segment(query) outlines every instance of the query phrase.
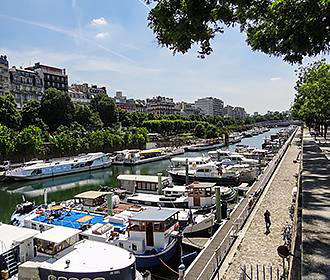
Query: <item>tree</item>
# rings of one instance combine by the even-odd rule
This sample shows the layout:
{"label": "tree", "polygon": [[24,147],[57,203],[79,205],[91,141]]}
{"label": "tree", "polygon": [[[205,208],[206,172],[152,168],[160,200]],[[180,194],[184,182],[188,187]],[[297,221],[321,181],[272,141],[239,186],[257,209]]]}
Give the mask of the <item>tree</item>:
{"label": "tree", "polygon": [[225,28],[240,25],[241,31],[246,33],[248,45],[254,50],[261,51],[269,55],[282,56],[284,60],[292,63],[301,62],[304,56],[313,56],[323,53],[329,53],[329,43],[330,39],[329,28],[329,1],[321,0],[305,0],[301,1],[285,0],[258,0],[242,1],[230,0],[226,1],[214,0],[201,0],[197,1],[191,0],[145,0],[145,3],[158,2],[148,15],[149,25],[155,34],[159,45],[169,47],[175,55],[175,52],[186,53],[195,44],[199,45],[198,55],[202,58],[212,53],[211,41],[218,33],[224,33]]}
{"label": "tree", "polygon": [[19,112],[16,107],[16,104],[15,99],[13,95],[9,94],[10,95],[0,96],[0,124],[2,124],[10,128],[15,129],[19,128],[21,117]]}
{"label": "tree", "polygon": [[110,127],[117,123],[118,119],[116,108],[116,106],[114,102],[108,95],[104,94],[97,94],[91,101],[91,107],[94,111],[98,113],[102,121],[106,127]]}
{"label": "tree", "polygon": [[301,67],[298,74],[298,79],[295,88],[297,92],[291,111],[294,117],[304,120],[310,127],[313,123],[317,128],[321,125],[325,126],[325,131],[324,135],[326,138],[326,134],[328,125],[328,121],[330,117],[330,66],[325,60],[321,60],[308,65],[307,67]]}
{"label": "tree", "polygon": [[30,125],[34,125],[42,129],[43,130],[47,130],[48,128],[46,124],[43,121],[40,115],[40,102],[37,100],[30,100],[25,103],[24,104],[21,111],[21,128],[24,128],[29,126]]}
{"label": "tree", "polygon": [[15,134],[13,130],[5,126],[0,124],[0,153],[2,157],[6,156],[14,151],[15,147],[15,143],[14,138],[15,138]]}
{"label": "tree", "polygon": [[74,120],[80,124],[88,130],[91,130],[100,129],[103,127],[103,123],[98,113],[91,110],[89,106],[85,105],[75,105],[75,109]]}
{"label": "tree", "polygon": [[200,138],[204,138],[205,134],[205,126],[203,124],[199,124],[197,125],[196,126],[194,132],[195,136]]}
{"label": "tree", "polygon": [[73,119],[74,113],[74,105],[69,96],[67,92],[64,92],[51,88],[47,89],[42,97],[40,105],[40,115],[45,123],[48,125],[51,131],[55,131],[58,126],[62,125],[69,125]]}
{"label": "tree", "polygon": [[21,130],[23,131],[19,132],[16,138],[16,150],[20,153],[21,153],[25,155],[35,155],[44,154],[45,151],[44,146],[44,142],[42,130],[38,127],[31,125]]}

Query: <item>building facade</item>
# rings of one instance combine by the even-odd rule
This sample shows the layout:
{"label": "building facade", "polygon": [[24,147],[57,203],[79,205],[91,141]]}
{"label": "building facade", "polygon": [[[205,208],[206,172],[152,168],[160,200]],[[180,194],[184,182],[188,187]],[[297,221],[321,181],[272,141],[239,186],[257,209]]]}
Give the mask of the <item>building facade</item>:
{"label": "building facade", "polygon": [[15,67],[9,68],[10,80],[10,92],[14,95],[16,102],[17,108],[22,108],[23,104],[27,101],[32,99],[41,100],[43,92],[43,83],[42,79],[39,74],[33,71],[23,69],[19,69]]}
{"label": "building facade", "polygon": [[234,107],[230,105],[226,105],[224,108],[223,113],[224,111],[224,116],[227,117],[234,117],[234,112],[233,114]]}
{"label": "building facade", "polygon": [[39,74],[43,81],[43,87],[45,91],[49,88],[55,88],[62,91],[68,91],[68,77],[66,74],[66,70],[50,66],[39,64],[41,63],[35,63],[35,65],[24,69],[34,71]]}
{"label": "building facade", "polygon": [[204,97],[206,98],[201,98],[195,101],[195,106],[201,109],[203,114],[210,116],[214,116],[223,115],[223,112],[224,102],[220,99],[212,97]]}
{"label": "building facade", "polygon": [[247,114],[244,108],[242,107],[234,107],[233,111],[233,115],[235,118],[242,119],[248,116],[247,115]]}
{"label": "building facade", "polygon": [[175,103],[172,98],[162,97],[163,96],[158,96],[150,99],[146,99],[146,111],[147,113],[158,114],[162,114],[166,115],[179,113],[179,109],[177,108]]}
{"label": "building facade", "polygon": [[0,58],[0,96],[2,96],[4,95],[10,91],[10,82],[9,67],[9,63],[6,55],[1,55]]}
{"label": "building facade", "polygon": [[199,108],[195,106],[196,105],[192,103],[188,103],[183,101],[176,104],[176,105],[180,113],[184,115],[197,115],[202,114],[202,110]]}

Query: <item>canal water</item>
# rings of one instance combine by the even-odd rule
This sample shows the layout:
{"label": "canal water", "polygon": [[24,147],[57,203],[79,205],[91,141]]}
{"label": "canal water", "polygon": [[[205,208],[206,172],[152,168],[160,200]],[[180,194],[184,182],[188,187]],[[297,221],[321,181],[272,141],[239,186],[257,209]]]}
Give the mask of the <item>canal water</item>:
{"label": "canal water", "polygon": [[[127,166],[118,166],[114,165],[107,169],[100,170],[53,178],[34,181],[7,183],[9,182],[0,182],[0,221],[6,223],[10,221],[11,214],[14,210],[16,205],[22,201],[23,194],[27,200],[33,201],[37,204],[43,203],[43,193],[46,188],[48,192],[48,201],[61,201],[70,199],[77,194],[89,190],[98,190],[100,186],[117,187],[117,176],[121,174],[130,174],[155,175],[160,172],[166,175],[166,171],[169,165],[169,160],[161,160],[163,161],[154,162],[131,167]],[[267,132],[250,138],[245,138],[238,144],[242,144],[261,148],[264,138],[279,131],[281,128],[274,128]],[[188,152],[180,157],[207,155],[207,151],[199,152]],[[236,145],[230,145],[228,149],[234,150]]]}

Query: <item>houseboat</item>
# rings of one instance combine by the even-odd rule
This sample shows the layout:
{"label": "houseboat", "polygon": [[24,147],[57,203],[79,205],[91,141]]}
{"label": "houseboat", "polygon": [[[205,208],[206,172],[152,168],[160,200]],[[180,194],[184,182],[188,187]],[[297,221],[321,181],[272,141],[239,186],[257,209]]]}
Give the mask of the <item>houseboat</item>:
{"label": "houseboat", "polygon": [[177,157],[171,158],[170,163],[169,170],[173,170],[171,171],[185,169],[185,167],[188,161],[189,170],[190,169],[194,169],[198,166],[209,163],[211,160],[211,158],[209,157],[205,157],[202,156],[198,157]]}
{"label": "houseboat", "polygon": [[190,146],[187,147],[186,150],[191,152],[195,152],[200,151],[213,149],[218,148],[225,146],[225,144],[221,142],[217,141],[215,142],[205,142],[194,144]]}
{"label": "houseboat", "polygon": [[167,171],[172,178],[174,182],[185,183],[187,178],[189,182],[199,181],[200,182],[215,182],[220,185],[231,185],[235,186],[239,184],[239,172],[233,172],[217,166],[215,163],[212,162],[207,164],[199,166],[194,170],[188,170],[188,174],[185,170],[179,170],[177,171],[173,170]]}
{"label": "houseboat", "polygon": [[111,160],[109,155],[101,152],[98,153],[91,153],[83,155],[70,159],[60,161],[52,162],[46,162],[38,163],[13,169],[6,172],[6,177],[16,180],[33,180],[65,175],[70,174],[104,168],[111,166]]}

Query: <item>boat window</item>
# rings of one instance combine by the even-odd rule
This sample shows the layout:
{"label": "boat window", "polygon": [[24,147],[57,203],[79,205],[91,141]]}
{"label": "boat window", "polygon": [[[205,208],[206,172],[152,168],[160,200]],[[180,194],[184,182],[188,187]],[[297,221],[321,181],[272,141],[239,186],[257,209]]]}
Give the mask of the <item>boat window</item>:
{"label": "boat window", "polygon": [[154,231],[157,232],[162,232],[163,230],[163,224],[160,222],[156,222],[152,224],[154,225]]}
{"label": "boat window", "polygon": [[68,279],[70,280],[80,280],[78,278],[72,277],[70,278]]}
{"label": "boat window", "polygon": [[49,275],[48,278],[48,280],[57,280],[57,277],[53,275]]}
{"label": "boat window", "polygon": [[40,169],[36,169],[32,171],[31,174],[32,175],[38,175],[42,174],[42,170]]}
{"label": "boat window", "polygon": [[146,189],[149,190],[151,189],[151,184],[149,183],[146,184]]}
{"label": "boat window", "polygon": [[67,280],[67,278],[62,276],[58,277],[58,280]]}
{"label": "boat window", "polygon": [[135,251],[137,250],[137,246],[134,244],[132,244],[132,250]]}
{"label": "boat window", "polygon": [[86,164],[86,166],[91,166],[93,163],[93,161],[88,161]]}

